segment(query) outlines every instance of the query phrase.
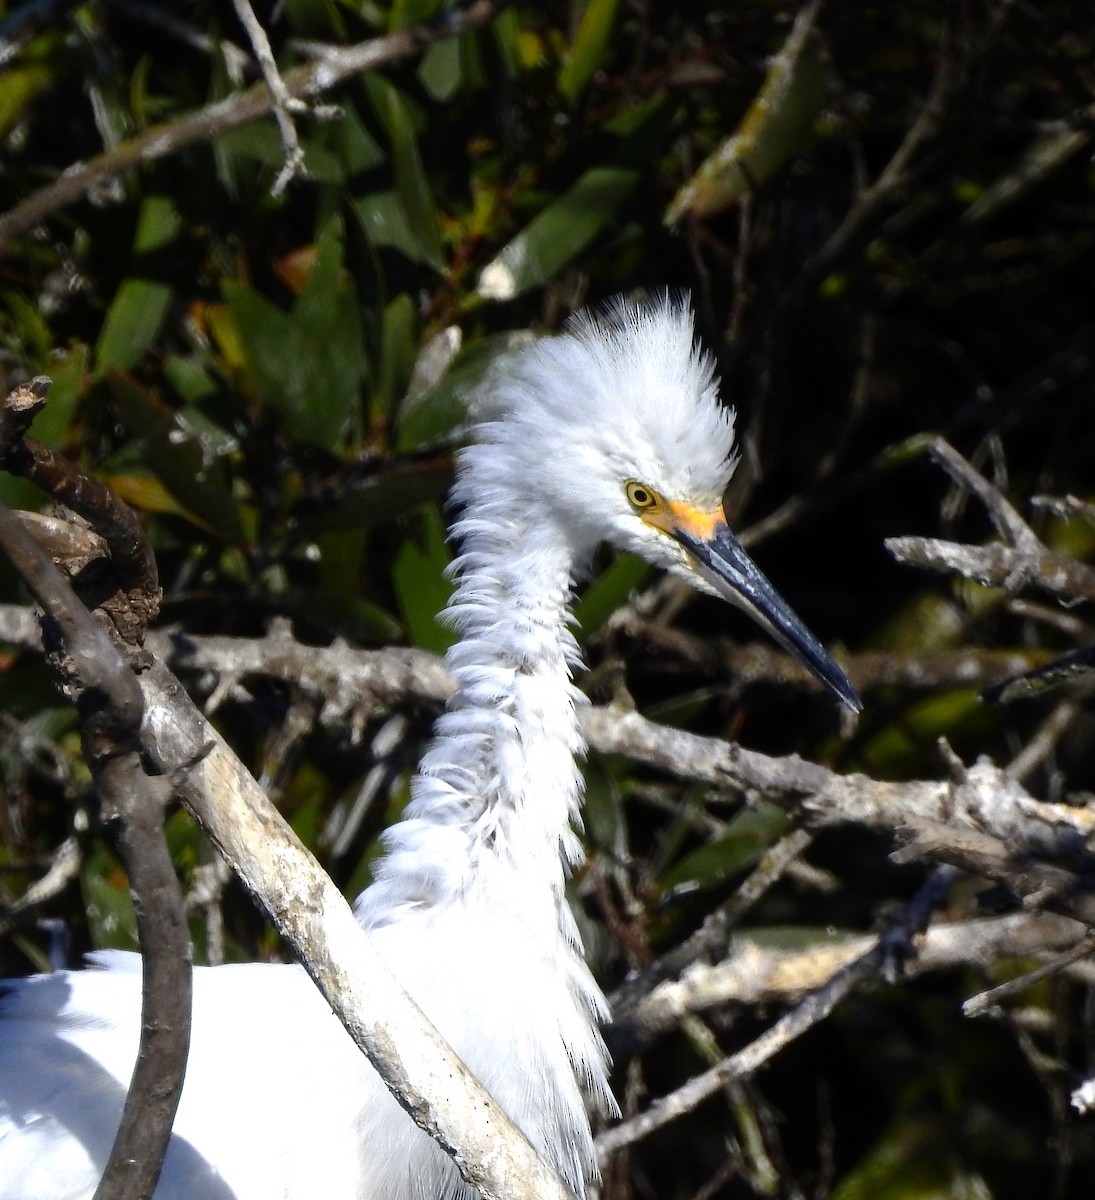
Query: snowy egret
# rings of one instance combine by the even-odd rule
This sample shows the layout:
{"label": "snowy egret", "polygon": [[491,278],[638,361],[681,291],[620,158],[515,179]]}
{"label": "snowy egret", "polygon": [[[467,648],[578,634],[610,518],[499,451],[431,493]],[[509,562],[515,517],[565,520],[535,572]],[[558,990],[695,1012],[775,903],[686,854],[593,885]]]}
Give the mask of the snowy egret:
{"label": "snowy egret", "polygon": [[[583,748],[577,713],[583,699],[570,679],[580,657],[567,621],[573,581],[605,539],[747,609],[847,705],[860,705],[843,673],[760,573],[727,528],[720,502],[734,466],[733,413],[719,401],[711,359],[696,348],[691,313],[683,303],[664,300],[576,318],[562,335],[537,342],[509,359],[484,386],[478,438],[458,458],[457,582],[447,614],[461,635],[447,659],[458,686],[420,766],[404,818],[388,832],[373,884],[357,899],[356,914],[408,991],[549,1163],[581,1197],[596,1171],[587,1109],[614,1110],[598,1023],[606,1017],[604,999],[584,961],[563,882],[582,854],[575,831],[582,785],[574,757]],[[248,964],[195,969],[193,1035],[185,1086],[157,1195],[158,1200],[315,1200],[473,1200],[449,1159],[397,1106],[298,966]],[[91,1196],[112,1142],[139,1035],[140,977],[137,957],[112,951],[93,956],[93,969],[42,976],[14,984],[0,1023],[0,1195],[8,1200],[55,1200]]]}

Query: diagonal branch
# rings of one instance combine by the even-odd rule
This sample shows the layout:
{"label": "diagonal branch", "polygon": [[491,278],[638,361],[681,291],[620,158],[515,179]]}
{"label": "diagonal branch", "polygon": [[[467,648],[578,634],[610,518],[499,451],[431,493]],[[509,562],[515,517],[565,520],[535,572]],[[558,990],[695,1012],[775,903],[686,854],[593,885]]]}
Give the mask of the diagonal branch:
{"label": "diagonal branch", "polygon": [[645,1137],[689,1111],[728,1083],[753,1075],[782,1048],[827,1017],[841,1000],[863,981],[881,973],[887,976],[894,963],[912,953],[913,936],[926,928],[932,911],[945,895],[955,874],[948,868],[937,868],[925,881],[900,918],[887,932],[872,939],[869,948],[833,974],[825,985],[811,993],[750,1044],[692,1080],[673,1093],[653,1103],[648,1110],[597,1137],[597,1149],[602,1164],[609,1155]]}

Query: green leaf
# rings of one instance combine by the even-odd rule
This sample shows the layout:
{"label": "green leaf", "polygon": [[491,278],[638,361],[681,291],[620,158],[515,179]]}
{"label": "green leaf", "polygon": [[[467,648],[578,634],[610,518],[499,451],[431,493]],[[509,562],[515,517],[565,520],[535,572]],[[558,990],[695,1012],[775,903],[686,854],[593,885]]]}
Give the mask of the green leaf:
{"label": "green leaf", "polygon": [[279,609],[303,628],[323,631],[327,635],[343,636],[356,642],[387,644],[400,639],[404,631],[400,624],[389,612],[377,605],[341,588],[289,588],[278,595]]}
{"label": "green leaf", "polygon": [[484,298],[503,301],[512,299],[544,283],[581,253],[603,229],[643,175],[639,170],[620,167],[595,167],[586,172],[566,193],[549,205],[482,270],[476,290]]}
{"label": "green leaf", "polygon": [[43,366],[48,362],[52,346],[52,334],[46,321],[36,305],[29,302],[25,297],[14,291],[6,291],[3,297],[5,306],[9,314],[17,340],[22,343],[23,352]]}
{"label": "green leaf", "polygon": [[756,862],[787,829],[789,819],[785,811],[773,804],[762,802],[742,811],[729,822],[722,836],[688,855],[664,876],[663,884],[667,890],[688,886],[705,888],[719,885]]}
{"label": "green leaf", "polygon": [[170,387],[190,406],[213,397],[217,394],[217,386],[213,378],[196,358],[179,355],[170,355],[165,358],[163,365],[163,374]]}
{"label": "green leaf", "polygon": [[617,0],[589,0],[584,11],[572,44],[558,78],[558,91],[570,104],[575,101],[601,63],[615,20],[618,4]]}
{"label": "green leaf", "polygon": [[359,114],[349,105],[345,105],[342,118],[320,122],[315,128],[311,144],[315,153],[322,147],[340,161],[344,175],[353,175],[383,167],[387,161],[387,154],[376,139],[365,127]]}
{"label": "green leaf", "polygon": [[521,42],[525,34],[520,18],[512,6],[502,9],[491,23],[490,30],[503,73],[509,81],[520,75],[522,61]]}
{"label": "green leaf", "polygon": [[396,445],[399,450],[414,450],[451,444],[466,433],[469,421],[467,397],[481,384],[495,362],[518,346],[528,344],[528,335],[522,331],[488,335],[462,350],[452,365],[436,384],[402,406],[397,416]]}
{"label": "green leaf", "polygon": [[301,536],[308,537],[331,531],[344,530],[392,520],[426,503],[441,500],[451,483],[451,462],[448,456],[438,456],[427,460],[399,461],[342,487],[333,501],[320,507],[313,503],[294,512],[293,522]]}
{"label": "green leaf", "polygon": [[407,104],[397,89],[381,76],[373,74],[366,77],[366,86],[378,115],[388,131],[391,147],[395,192],[413,237],[417,259],[440,271],[445,264],[438,216],[433,202],[432,193],[418,149],[416,130]]}
{"label": "green leaf", "polygon": [[172,296],[172,289],[166,284],[149,280],[130,278],[121,284],[108,312],[96,346],[95,369],[99,376],[110,370],[129,371],[136,367],[157,336],[167,312]]}
{"label": "green leaf", "polygon": [[463,78],[461,44],[461,39],[452,38],[433,44],[424,54],[417,73],[419,80],[431,99],[442,103],[451,99],[459,89]]}
{"label": "green leaf", "polygon": [[370,396],[371,415],[375,419],[378,415],[390,413],[395,401],[403,395],[414,364],[417,347],[417,320],[413,301],[405,294],[399,294],[384,309],[381,326],[381,345],[375,383]]}
{"label": "green leaf", "polygon": [[332,219],[317,241],[314,266],[303,291],[289,315],[249,287],[227,280],[221,286],[246,355],[248,370],[262,400],[279,414],[288,429],[301,440],[336,452],[346,437],[352,416],[358,411],[365,357],[356,288],[343,268],[341,224]]}
{"label": "green leaf", "polygon": [[408,537],[401,546],[393,564],[392,577],[400,612],[413,644],[441,654],[456,640],[453,629],[439,621],[437,615],[447,603],[452,591],[452,585],[445,573],[450,560],[444,524],[437,506],[429,506],[422,511],[418,537]]}
{"label": "green leaf", "polygon": [[827,71],[813,29],[816,4],[802,9],[781,51],[772,59],[764,82],[737,130],[703,162],[693,177],[678,191],[666,213],[665,224],[674,225],[687,215],[706,216],[724,209],[768,180],[792,155],[801,152],[811,128],[824,106],[828,93]]}
{"label": "green leaf", "polygon": [[63,446],[77,404],[85,393],[87,383],[88,347],[78,342],[49,364],[49,376],[52,380],[48,395],[48,402],[35,421],[33,431],[35,438],[50,446]]}
{"label": "green leaf", "polygon": [[587,842],[590,846],[608,850],[622,858],[628,853],[626,814],[622,799],[620,782],[607,760],[597,758],[587,761],[584,767],[585,789],[582,811],[582,821]]}
{"label": "green leaf", "polygon": [[5,136],[31,106],[37,97],[50,86],[53,76],[53,70],[48,62],[29,59],[6,66],[0,77],[0,137]]}
{"label": "green leaf", "polygon": [[[203,438],[199,428],[187,421],[185,410],[176,414],[154,395],[128,377],[116,376],[111,379],[111,394],[117,411],[128,433],[136,440],[142,461],[180,505],[208,530],[231,542],[243,541],[243,534],[237,506],[232,494],[230,477],[223,455],[230,444]],[[134,500],[140,494],[138,489],[132,493]]]}
{"label": "green leaf", "polygon": [[364,233],[373,247],[394,249],[414,263],[423,262],[422,251],[407,215],[394,191],[374,192],[352,202],[352,208]]}
{"label": "green leaf", "polygon": [[150,253],[171,243],[178,235],[182,227],[182,221],[171,197],[151,195],[144,198],[139,212],[133,248],[136,254]]}
{"label": "green leaf", "polygon": [[423,23],[433,16],[441,4],[441,0],[394,0],[391,9],[389,20],[389,31],[393,32]]}
{"label": "green leaf", "polygon": [[574,616],[579,629],[579,639],[582,643],[603,624],[606,619],[621,606],[650,573],[651,567],[639,556],[631,554],[621,554],[597,578],[585,591],[575,607]]}

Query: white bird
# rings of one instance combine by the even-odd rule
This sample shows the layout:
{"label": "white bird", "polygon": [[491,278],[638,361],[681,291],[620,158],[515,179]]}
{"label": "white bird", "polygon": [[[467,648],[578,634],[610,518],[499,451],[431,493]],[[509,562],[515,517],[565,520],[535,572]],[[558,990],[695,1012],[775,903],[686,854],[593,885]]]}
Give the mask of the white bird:
{"label": "white bird", "polygon": [[[571,680],[580,656],[568,623],[573,583],[605,539],[746,608],[848,706],[860,707],[849,681],[752,563],[726,525],[720,502],[735,465],[732,411],[720,403],[711,359],[697,348],[688,306],[668,299],[644,305],[618,304],[601,318],[578,316],[559,337],[540,340],[511,357],[484,387],[485,420],[457,463],[456,589],[446,614],[461,636],[447,658],[458,687],[422,761],[404,818],[386,833],[374,883],[357,899],[356,914],[401,982],[483,1084],[580,1198],[597,1174],[588,1111],[614,1112],[599,1024],[607,1017],[605,1001],[586,964],[564,892],[565,875],[582,859],[578,837],[582,698]],[[185,1084],[156,1200],[475,1200],[450,1160],[398,1107],[299,966],[247,964],[195,969],[192,1043]],[[138,1041],[141,975],[137,956],[111,951],[92,955],[92,967],[13,983],[0,1023],[0,1196],[5,1200],[66,1200],[91,1196],[110,1151]]]}

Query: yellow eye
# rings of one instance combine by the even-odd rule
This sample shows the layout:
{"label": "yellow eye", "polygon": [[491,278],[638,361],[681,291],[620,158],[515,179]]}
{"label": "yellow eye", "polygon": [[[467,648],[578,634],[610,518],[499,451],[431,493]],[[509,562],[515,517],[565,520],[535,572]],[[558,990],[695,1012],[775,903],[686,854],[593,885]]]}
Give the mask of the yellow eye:
{"label": "yellow eye", "polygon": [[629,503],[637,510],[647,510],[657,505],[660,498],[652,489],[636,481],[632,480],[627,482],[625,489]]}

